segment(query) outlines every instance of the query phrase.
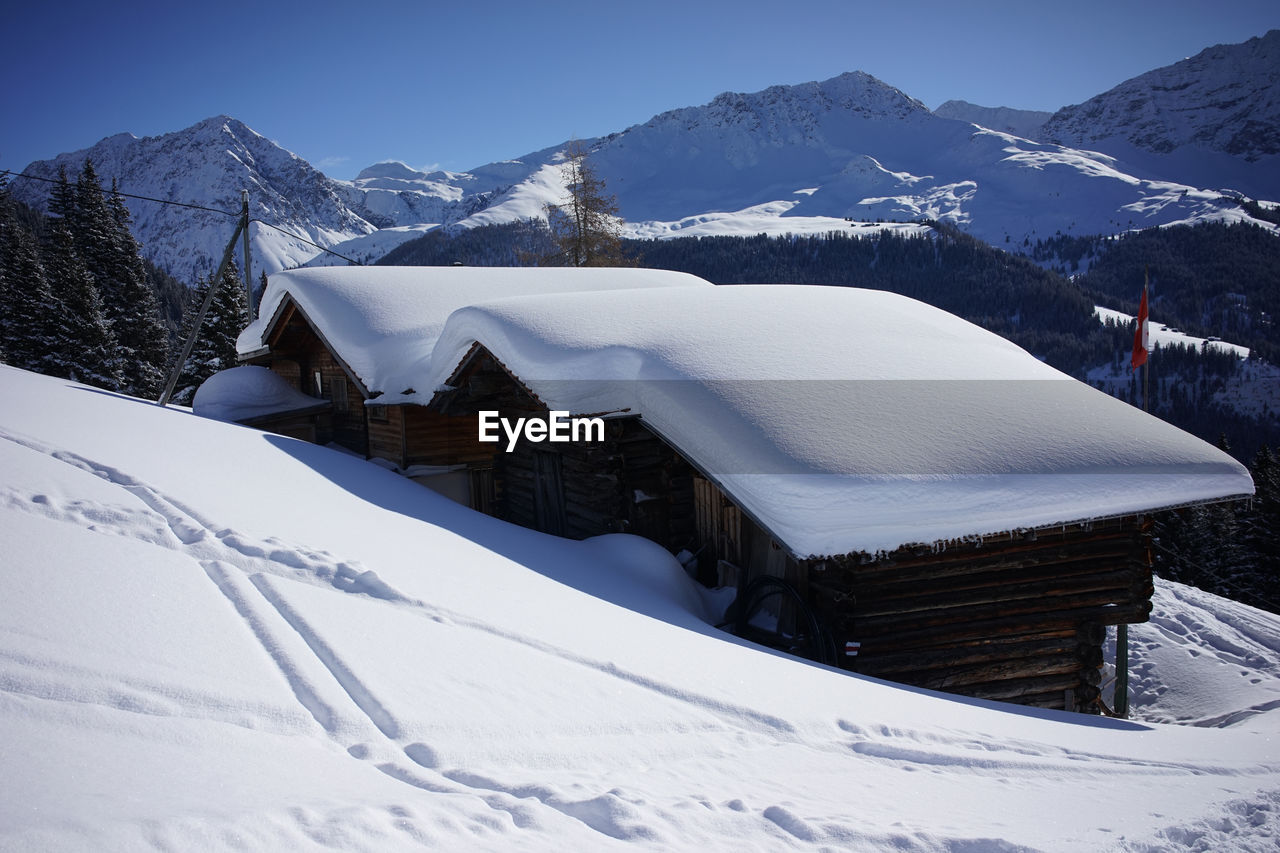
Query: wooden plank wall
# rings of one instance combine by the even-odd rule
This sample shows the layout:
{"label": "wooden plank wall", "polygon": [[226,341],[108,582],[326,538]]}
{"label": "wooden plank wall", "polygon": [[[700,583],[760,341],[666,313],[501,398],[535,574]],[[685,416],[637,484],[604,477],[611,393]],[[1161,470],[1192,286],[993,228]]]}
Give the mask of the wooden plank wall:
{"label": "wooden plank wall", "polygon": [[[334,442],[355,452],[368,455],[369,449],[365,427],[365,416],[362,392],[347,376],[342,367],[299,313],[291,309],[273,341],[268,366],[302,393],[335,401],[332,412],[317,418],[314,442],[321,444]],[[318,370],[321,375],[321,388],[315,388],[314,374]],[[262,358],[253,363],[262,363]]]}
{"label": "wooden plank wall", "polygon": [[381,416],[375,415],[373,410],[366,406],[367,415],[368,456],[387,460],[401,467],[407,467],[407,452],[405,436],[406,405],[381,406],[376,411],[381,412]]}
{"label": "wooden plank wall", "polygon": [[369,449],[365,427],[364,400],[359,388],[351,382],[346,373],[328,350],[317,340],[315,349],[309,354],[309,365],[312,372],[303,376],[304,392],[314,394],[314,371],[320,371],[323,397],[333,401],[331,434],[327,436],[320,435],[317,440],[322,444],[331,441],[360,454],[368,455]]}
{"label": "wooden plank wall", "polygon": [[496,454],[501,453],[501,444],[479,443],[477,418],[474,412],[448,415],[417,405],[391,407],[398,410],[403,437],[405,465],[455,465],[492,466]]}
{"label": "wooden plank wall", "polygon": [[1151,610],[1152,579],[1148,525],[1133,517],[1088,525],[1076,525],[1017,538],[993,537],[953,545],[941,551],[903,549],[878,559],[846,557],[806,563],[809,597],[836,635],[839,649],[847,639],[861,642],[860,655],[842,659],[845,667],[894,681],[976,697],[1053,708],[1096,710],[1105,626],[1145,621]]}

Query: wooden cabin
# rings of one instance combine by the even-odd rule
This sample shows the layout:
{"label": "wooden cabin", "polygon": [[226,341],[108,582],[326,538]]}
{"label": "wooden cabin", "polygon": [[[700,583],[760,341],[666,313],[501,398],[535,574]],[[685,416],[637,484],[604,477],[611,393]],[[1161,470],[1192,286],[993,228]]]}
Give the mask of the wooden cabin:
{"label": "wooden cabin", "polygon": [[[896,295],[839,288],[742,286],[718,288],[655,271],[363,269],[277,273],[264,300],[264,316],[240,338],[245,362],[269,367],[300,391],[328,401],[333,410],[315,416],[315,437],[387,461],[417,480],[481,511],[544,532],[574,538],[621,532],[647,537],[679,556],[702,584],[737,586],[743,595],[725,624],[738,633],[851,671],[968,696],[1079,711],[1097,710],[1106,627],[1147,620],[1151,607],[1150,514],[1156,510],[1250,494],[1253,486],[1245,469],[1212,446],[1047,368],[1013,345],[947,314]],[[479,412],[548,419],[554,410],[603,420],[603,434],[587,442],[479,441]],[[409,311],[404,290],[427,316],[375,334],[379,318]],[[401,335],[403,345],[378,348]]]}

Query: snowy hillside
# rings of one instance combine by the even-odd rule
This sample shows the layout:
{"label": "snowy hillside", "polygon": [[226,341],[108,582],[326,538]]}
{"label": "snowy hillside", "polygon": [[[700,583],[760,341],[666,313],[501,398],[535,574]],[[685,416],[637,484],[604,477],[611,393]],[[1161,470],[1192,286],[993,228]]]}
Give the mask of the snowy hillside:
{"label": "snowy hillside", "polygon": [[[934,114],[913,98],[859,71],[818,83],[773,87],[753,94],[723,93],[707,105],[674,110],[608,137],[583,141],[608,189],[615,194],[630,237],[664,237],[768,233],[818,233],[849,228],[848,220],[906,222],[934,219],[949,222],[998,246],[1012,246],[1058,233],[1115,233],[1130,228],[1209,220],[1243,221],[1247,215],[1217,192],[1126,174],[1106,155],[1038,143]],[[540,216],[545,204],[562,200],[558,146],[501,165],[505,184],[490,177],[471,204],[478,212],[453,216],[453,224],[463,227]]]}
{"label": "snowy hillside", "polygon": [[1136,721],[1124,722],[962,700],[839,673],[744,645],[710,627],[714,617],[667,554],[625,535],[568,543],[480,516],[356,457],[2,367],[0,390],[21,403],[0,412],[4,607],[0,609],[0,848],[17,850],[290,849],[677,850],[1273,850],[1280,835],[1280,619],[1176,585],[1160,585],[1152,624],[1134,629]]}
{"label": "snowy hillside", "polygon": [[1096,150],[1116,157],[1143,177],[1158,175],[1208,188],[1228,187],[1255,198],[1280,199],[1280,29],[1239,45],[1216,45],[1178,63],[1137,76],[1081,104],[1063,108],[1043,125],[1041,139]]}
{"label": "snowy hillside", "polygon": [[1038,143],[934,115],[916,100],[864,73],[850,73],[819,83],[774,87],[754,94],[723,94],[706,106],[676,110],[597,142],[592,159],[629,222],[674,221],[702,212],[757,212],[761,205],[775,204],[783,222],[814,216],[834,219],[915,221],[928,218],[949,222],[997,246],[1064,233],[1090,234],[1204,219],[1245,218],[1237,207],[1192,187],[1139,179],[1116,168],[1112,159],[1092,153]]}

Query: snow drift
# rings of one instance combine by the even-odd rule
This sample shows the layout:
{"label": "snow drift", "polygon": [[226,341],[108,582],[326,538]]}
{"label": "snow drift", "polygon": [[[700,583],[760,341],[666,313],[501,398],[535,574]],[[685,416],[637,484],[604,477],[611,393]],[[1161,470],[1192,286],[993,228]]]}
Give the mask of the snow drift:
{"label": "snow drift", "polygon": [[[670,557],[629,536],[568,543],[477,515],[376,466],[342,454],[61,381],[0,367],[0,389],[17,404],[0,411],[0,529],[5,605],[0,611],[0,848],[21,850],[276,849],[698,849],[1098,850],[1273,849],[1280,827],[1280,750],[1275,739],[1280,619],[1170,584],[1159,600],[1166,622],[1135,629],[1136,647],[1168,649],[1158,664],[1165,714],[1220,727],[1113,721],[961,700],[851,676],[744,645],[710,627]],[[1197,687],[1209,672],[1221,672],[1212,701],[1196,708]],[[1155,668],[1140,680],[1139,715],[1153,692]]]}

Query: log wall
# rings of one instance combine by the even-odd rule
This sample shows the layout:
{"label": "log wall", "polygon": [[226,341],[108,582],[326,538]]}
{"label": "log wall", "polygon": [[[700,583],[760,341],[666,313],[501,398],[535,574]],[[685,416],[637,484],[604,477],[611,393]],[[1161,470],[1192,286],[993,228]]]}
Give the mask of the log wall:
{"label": "log wall", "polygon": [[[320,444],[336,443],[355,452],[368,455],[369,447],[365,425],[364,397],[361,389],[350,380],[342,366],[299,312],[291,305],[282,317],[272,337],[267,366],[304,394],[332,401],[332,411],[316,419],[314,441]],[[320,379],[319,388],[316,383],[317,372]]]}
{"label": "log wall", "polygon": [[838,649],[849,639],[862,643],[859,655],[842,659],[845,668],[903,683],[975,697],[1052,708],[1096,710],[1106,626],[1145,621],[1151,610],[1152,579],[1148,524],[1132,517],[1087,525],[1075,525],[1018,536],[987,537],[942,549],[903,549],[876,559],[852,556],[805,563],[809,599],[836,635]]}
{"label": "log wall", "polygon": [[403,468],[408,465],[405,429],[406,413],[409,407],[396,405],[379,407],[376,414],[366,406],[367,420],[368,456],[385,459]]}
{"label": "log wall", "polygon": [[500,445],[479,442],[477,418],[474,414],[447,415],[418,405],[387,407],[398,410],[405,449],[403,465],[456,465],[491,466],[497,453],[501,452]]}
{"label": "log wall", "polygon": [[521,441],[512,453],[499,452],[493,461],[503,500],[503,517],[517,524],[543,530],[538,507],[539,498],[539,453],[557,456],[564,521],[562,535],[577,539],[613,532],[627,532],[646,537],[675,552],[685,548],[697,549],[693,517],[693,469],[636,418],[606,419],[604,441],[554,444]]}

